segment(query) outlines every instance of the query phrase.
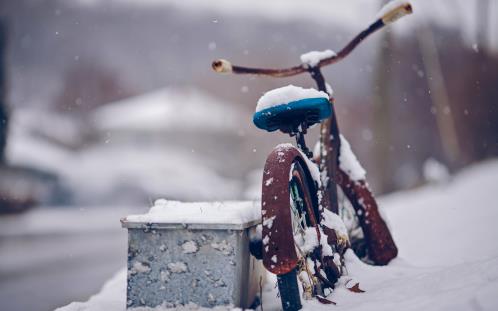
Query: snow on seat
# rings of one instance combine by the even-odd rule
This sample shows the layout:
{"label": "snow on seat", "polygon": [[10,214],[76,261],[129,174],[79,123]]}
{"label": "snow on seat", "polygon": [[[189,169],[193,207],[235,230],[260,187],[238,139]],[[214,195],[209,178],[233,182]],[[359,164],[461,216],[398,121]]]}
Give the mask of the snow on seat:
{"label": "snow on seat", "polygon": [[305,123],[309,126],[319,122],[324,119],[330,116],[331,110],[328,94],[324,92],[313,89],[306,89],[291,85],[279,88],[267,92],[259,99],[253,119],[254,124],[259,128],[271,132],[279,129],[284,132],[288,133],[296,130],[299,125]]}

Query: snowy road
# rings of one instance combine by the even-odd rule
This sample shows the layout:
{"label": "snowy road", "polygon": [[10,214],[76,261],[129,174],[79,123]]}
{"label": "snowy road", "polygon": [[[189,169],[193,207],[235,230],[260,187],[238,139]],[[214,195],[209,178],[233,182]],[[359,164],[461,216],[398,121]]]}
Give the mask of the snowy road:
{"label": "snowy road", "polygon": [[97,291],[105,281],[126,263],[126,232],[120,228],[119,218],[127,214],[130,209],[93,209],[88,210],[74,209],[39,209],[23,215],[0,217],[0,298],[2,311],[40,311],[51,310],[75,300],[84,300]]}

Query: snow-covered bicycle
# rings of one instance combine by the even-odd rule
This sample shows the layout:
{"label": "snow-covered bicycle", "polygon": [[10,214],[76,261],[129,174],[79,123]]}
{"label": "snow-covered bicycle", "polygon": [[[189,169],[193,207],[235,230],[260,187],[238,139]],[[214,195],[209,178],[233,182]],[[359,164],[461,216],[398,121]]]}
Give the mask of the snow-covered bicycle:
{"label": "snow-covered bicycle", "polygon": [[[337,54],[329,50],[321,52],[311,52],[301,56],[302,64],[287,69],[273,69],[251,68],[233,65],[229,61],[220,59],[213,62],[212,67],[216,72],[225,73],[264,75],[274,77],[288,77],[304,73],[309,73],[319,89],[305,89],[291,85],[270,91],[263,95],[258,102],[253,120],[257,127],[270,132],[279,130],[296,138],[297,148],[290,144],[279,144],[267,158],[263,173],[262,190],[262,235],[251,243],[251,253],[262,260],[266,269],[277,275],[283,310],[297,310],[301,308],[301,296],[308,300],[314,297],[324,303],[333,303],[326,298],[344,271],[343,253],[351,247],[361,259],[377,265],[384,265],[397,256],[397,248],[386,224],[379,213],[376,201],[365,180],[365,174],[345,139],[339,132],[331,89],[321,73],[321,67],[336,63],[346,57],[365,38],[384,26],[412,12],[412,6],[406,2],[396,2],[385,7],[376,21],[354,38]],[[305,136],[309,127],[321,123],[319,154],[315,157],[306,145]],[[344,200],[339,204],[341,195],[347,197],[348,201]]]}

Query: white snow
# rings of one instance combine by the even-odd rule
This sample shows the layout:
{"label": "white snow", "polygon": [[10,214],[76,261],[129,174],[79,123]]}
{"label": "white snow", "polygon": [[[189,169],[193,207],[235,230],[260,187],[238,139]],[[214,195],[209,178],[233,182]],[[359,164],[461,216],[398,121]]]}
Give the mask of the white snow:
{"label": "white snow", "polygon": [[297,239],[296,241],[299,245],[300,249],[305,253],[308,253],[314,250],[319,244],[317,233],[315,227],[306,227],[305,230],[304,235],[302,241],[301,238]]}
{"label": "white snow", "polygon": [[167,266],[168,270],[172,273],[183,273],[188,271],[188,267],[187,266],[184,262],[178,261],[179,262],[168,263]]}
{"label": "white snow", "polygon": [[[306,163],[312,178],[319,186],[321,185],[321,181],[319,168],[317,164],[311,161],[301,150],[297,149]],[[296,148],[290,143],[283,143],[278,145],[277,145],[275,149],[279,150],[278,155],[283,157],[284,154],[284,151],[289,149]],[[289,172],[289,181],[291,177],[291,172]]]}
{"label": "white snow", "polygon": [[163,199],[155,200],[154,206],[150,208],[149,213],[138,215],[129,215],[124,219],[129,222],[148,223],[178,223],[201,224],[242,224],[260,219],[260,208],[259,203],[253,202],[239,202],[235,201],[217,202],[188,202],[170,201]]}
{"label": "white snow", "polygon": [[265,218],[264,217],[263,221],[262,225],[268,228],[269,229],[271,229],[273,225],[273,221],[275,220],[276,216],[271,216],[273,217]]}
{"label": "white snow", "polygon": [[322,60],[336,55],[337,54],[333,51],[329,49],[322,51],[312,51],[301,55],[300,58],[301,62],[311,67],[315,66]]}
{"label": "white snow", "polygon": [[218,251],[222,252],[223,254],[227,256],[233,253],[233,247],[225,240],[220,241],[222,242],[215,242],[211,243],[211,247]]}
{"label": "white snow", "polygon": [[320,244],[322,247],[322,255],[325,256],[334,256],[334,253],[332,248],[328,243],[326,234],[320,228]]}
{"label": "white snow", "polygon": [[[492,160],[464,170],[444,185],[432,184],[415,190],[393,194],[381,199],[380,203],[391,224],[393,235],[400,251],[399,257],[386,267],[376,267],[363,264],[352,252],[347,252],[345,258],[348,275],[342,278],[333,293],[327,297],[338,304],[335,306],[323,305],[315,301],[303,301],[305,310],[384,310],[388,311],[411,310],[437,311],[442,310],[498,310],[498,244],[496,240],[498,236],[498,227],[496,223],[498,216],[498,204],[495,197],[496,187],[498,183],[498,160]],[[94,311],[98,310],[117,311],[125,311],[126,283],[126,272],[122,271],[108,282],[100,293],[94,296],[87,303],[73,303],[58,311]],[[275,275],[269,274],[263,292],[264,311],[281,309],[275,286]],[[355,294],[345,288],[358,281],[365,293]],[[158,307],[157,311],[166,309]]]}
{"label": "white snow", "polygon": [[260,224],[258,225],[250,228],[249,231],[249,237],[250,241],[258,241],[262,239],[262,225]]}
{"label": "white snow", "polygon": [[339,161],[339,165],[342,170],[349,175],[350,178],[354,181],[365,179],[366,172],[359,162],[356,157],[352,151],[349,143],[341,133],[340,138],[341,144],[340,148]]}
{"label": "white snow", "polygon": [[273,182],[273,177],[270,178],[265,181],[265,186],[270,186]]}
{"label": "white snow", "polygon": [[100,293],[91,297],[87,302],[73,302],[66,306],[56,309],[56,311],[79,311],[88,310],[99,311],[103,310],[112,311],[116,310],[125,311],[126,309],[126,283],[127,273],[126,269],[123,269],[118,272],[108,281],[104,284]]}
{"label": "white snow", "polygon": [[292,85],[286,86],[274,89],[267,92],[259,99],[256,108],[256,112],[275,106],[286,104],[295,101],[307,98],[324,98],[329,99],[329,95],[324,92],[319,91],[312,88],[304,88]]}
{"label": "white snow", "polygon": [[182,249],[183,253],[189,254],[191,253],[195,253],[198,251],[198,247],[195,241],[186,241],[186,242],[182,244]]}
{"label": "white snow", "polygon": [[185,89],[166,88],[109,104],[97,109],[93,116],[97,128],[103,132],[110,131],[114,133],[118,131],[170,131],[174,130],[179,131],[219,131],[238,130],[238,121],[241,117],[231,104],[208,94],[195,89]]}
{"label": "white snow", "polygon": [[324,226],[328,227],[328,228],[336,230],[338,234],[339,234],[346,237],[348,236],[348,232],[344,223],[342,219],[336,214],[324,208],[323,213],[323,218],[321,222]]}
{"label": "white snow", "polygon": [[334,91],[333,90],[330,84],[328,83],[326,83],[326,90],[329,95],[329,96],[333,96]]}
{"label": "white snow", "polygon": [[269,236],[265,236],[262,241],[263,245],[267,245],[268,244],[270,239]]}
{"label": "white snow", "polygon": [[423,175],[426,181],[431,182],[443,182],[449,179],[450,178],[450,174],[448,168],[442,163],[433,158],[429,158],[424,162],[423,169]]}
{"label": "white snow", "polygon": [[135,261],[132,267],[131,272],[132,274],[141,273],[146,273],[150,272],[151,269],[150,266],[138,261]]}
{"label": "white snow", "polygon": [[306,163],[312,178],[316,182],[319,187],[321,186],[321,176],[320,171],[318,165],[311,160],[299,149],[298,149]]}

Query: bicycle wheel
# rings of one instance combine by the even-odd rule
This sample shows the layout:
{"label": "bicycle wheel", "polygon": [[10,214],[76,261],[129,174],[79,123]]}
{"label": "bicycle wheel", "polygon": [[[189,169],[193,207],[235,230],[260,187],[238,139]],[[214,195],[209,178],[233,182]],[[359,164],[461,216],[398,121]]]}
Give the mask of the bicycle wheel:
{"label": "bicycle wheel", "polygon": [[339,169],[338,174],[339,185],[350,203],[349,207],[350,213],[354,215],[353,220],[354,226],[349,228],[361,234],[353,238],[352,248],[363,261],[377,265],[387,265],[391,260],[397,256],[398,250],[388,227],[386,223],[380,214],[377,203],[367,183],[363,180],[357,181],[351,180],[347,174]]}
{"label": "bicycle wheel", "polygon": [[[306,235],[317,231],[318,222],[316,216],[318,212],[317,208],[318,202],[316,195],[316,190],[314,184],[305,172],[300,162],[296,160],[291,167],[289,186],[291,201],[291,207],[292,229],[296,248],[300,258],[301,265],[287,273],[277,276],[279,291],[283,310],[298,310],[302,307],[301,303],[299,285],[297,281],[298,275],[302,282],[303,290],[304,294],[311,297],[314,293],[312,292],[316,286],[317,280],[311,273],[307,275],[300,275],[303,269],[303,265],[306,265],[308,260],[308,253],[313,250],[305,249],[304,251],[301,242],[305,241]],[[306,285],[304,279],[307,279],[308,283]]]}
{"label": "bicycle wheel", "polygon": [[368,254],[367,245],[362,227],[358,217],[354,208],[351,203],[347,198],[340,186],[337,187],[338,191],[339,215],[343,221],[347,229],[351,247],[357,256],[364,261],[368,261]]}

